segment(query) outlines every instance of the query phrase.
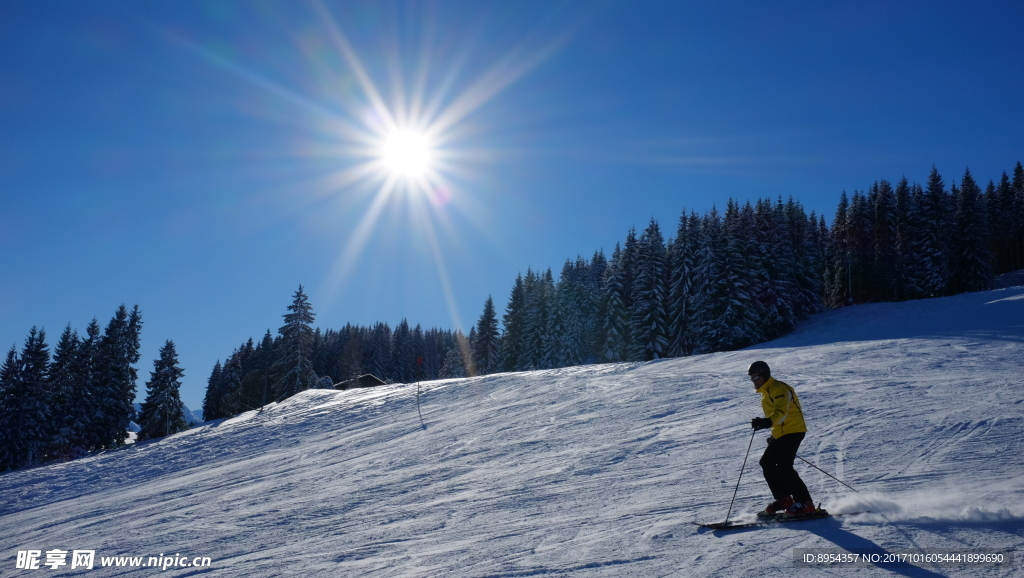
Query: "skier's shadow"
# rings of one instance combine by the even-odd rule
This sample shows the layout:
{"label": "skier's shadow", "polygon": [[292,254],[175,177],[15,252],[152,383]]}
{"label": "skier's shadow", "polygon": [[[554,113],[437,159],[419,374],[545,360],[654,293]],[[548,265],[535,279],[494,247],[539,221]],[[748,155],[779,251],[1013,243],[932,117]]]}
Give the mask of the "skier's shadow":
{"label": "skier's shadow", "polygon": [[[880,552],[885,549],[869,540],[842,528],[842,524],[837,520],[830,518],[813,523],[807,524],[807,529],[812,533],[834,544],[844,550],[854,552],[858,550],[874,550]],[[936,577],[940,578],[945,576],[921,567],[908,564],[888,564],[876,563],[877,568],[896,574],[911,577]]]}

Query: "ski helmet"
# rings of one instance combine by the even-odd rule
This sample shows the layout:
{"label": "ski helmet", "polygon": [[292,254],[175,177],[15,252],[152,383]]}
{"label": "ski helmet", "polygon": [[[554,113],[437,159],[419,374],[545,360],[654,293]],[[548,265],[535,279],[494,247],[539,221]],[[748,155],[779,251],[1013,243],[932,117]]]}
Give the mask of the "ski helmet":
{"label": "ski helmet", "polygon": [[749,366],[748,371],[748,375],[753,375],[755,374],[760,375],[764,378],[767,379],[771,377],[770,369],[767,363],[759,360],[754,362]]}

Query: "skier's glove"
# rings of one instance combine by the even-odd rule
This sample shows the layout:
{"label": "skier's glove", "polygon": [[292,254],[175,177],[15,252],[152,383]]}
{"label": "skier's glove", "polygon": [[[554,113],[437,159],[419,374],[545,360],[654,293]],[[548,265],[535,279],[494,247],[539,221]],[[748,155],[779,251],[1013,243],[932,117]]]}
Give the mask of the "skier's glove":
{"label": "skier's glove", "polygon": [[751,422],[751,426],[755,431],[765,429],[771,428],[773,424],[770,418],[765,417],[763,418],[753,418]]}

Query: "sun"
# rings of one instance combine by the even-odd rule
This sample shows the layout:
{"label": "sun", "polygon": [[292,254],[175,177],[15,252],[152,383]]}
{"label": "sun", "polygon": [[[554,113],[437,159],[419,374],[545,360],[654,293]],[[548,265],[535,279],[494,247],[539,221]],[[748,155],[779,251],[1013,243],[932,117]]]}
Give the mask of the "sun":
{"label": "sun", "polygon": [[395,176],[410,179],[424,178],[431,169],[434,155],[431,141],[425,133],[410,129],[394,129],[386,136],[380,151],[380,159],[389,173]]}

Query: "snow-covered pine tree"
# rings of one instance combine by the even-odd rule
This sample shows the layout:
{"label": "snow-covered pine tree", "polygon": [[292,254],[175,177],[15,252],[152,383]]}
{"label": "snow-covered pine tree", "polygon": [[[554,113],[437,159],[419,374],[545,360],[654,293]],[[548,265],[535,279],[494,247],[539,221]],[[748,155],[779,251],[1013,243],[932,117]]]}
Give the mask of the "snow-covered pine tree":
{"label": "snow-covered pine tree", "polygon": [[413,341],[413,336],[407,320],[403,318],[394,331],[393,338],[392,358],[390,371],[391,379],[397,383],[413,383],[416,379],[416,354]]}
{"label": "snow-covered pine tree", "polygon": [[826,279],[825,300],[827,307],[840,307],[852,303],[852,258],[848,228],[850,223],[849,216],[850,203],[845,190],[841,195],[829,234],[830,276]]}
{"label": "snow-covered pine tree", "polygon": [[801,204],[790,198],[786,205],[786,217],[790,234],[791,247],[795,265],[793,277],[795,285],[793,309],[796,320],[802,320],[822,309],[822,257],[817,218],[813,210],[808,218]]}
{"label": "snow-covered pine tree", "polygon": [[586,331],[590,337],[587,346],[587,363],[603,362],[603,352],[606,335],[604,331],[604,322],[607,312],[604,308],[603,291],[603,286],[608,265],[608,260],[602,249],[595,252],[590,262],[588,269],[587,291],[590,304],[590,313],[586,322]]}
{"label": "snow-covered pine tree", "polygon": [[615,362],[628,360],[631,343],[631,331],[629,311],[625,304],[625,280],[626,274],[623,251],[617,242],[606,272],[602,298],[602,309],[606,312],[603,321],[603,331],[605,338],[602,361]]}
{"label": "snow-covered pine tree", "polygon": [[988,220],[984,198],[969,170],[966,170],[956,199],[956,223],[953,231],[954,267],[952,282],[955,292],[984,290],[989,286],[992,276],[992,256],[989,250],[989,239]]}
{"label": "snow-covered pine tree", "polygon": [[889,301],[894,300],[898,292],[897,281],[898,283],[895,258],[897,254],[897,232],[896,203],[892,185],[884,179],[872,185],[868,198],[873,210],[873,233],[872,237],[873,259],[872,273],[869,278],[871,283],[871,292],[878,299]]}
{"label": "snow-covered pine tree", "polygon": [[541,355],[538,367],[546,369],[560,367],[562,355],[560,351],[564,320],[561,318],[557,300],[557,290],[552,270],[548,268],[540,279],[542,290],[545,296],[547,307],[546,326],[542,333],[541,348]]}
{"label": "snow-covered pine tree", "polygon": [[754,301],[754,312],[759,324],[751,336],[752,342],[759,342],[783,332],[793,316],[792,302],[796,287],[791,281],[795,265],[788,242],[789,233],[783,215],[769,199],[759,199],[751,218],[753,235],[748,239],[750,276],[755,282],[752,286],[745,288]]}
{"label": "snow-covered pine tree", "polygon": [[524,282],[524,286],[527,304],[525,317],[526,321],[524,333],[524,348],[519,370],[536,369],[546,369],[552,367],[552,359],[557,352],[552,350],[555,344],[555,338],[550,334],[555,324],[553,317],[555,313],[554,295],[555,291],[550,269],[545,274],[535,275],[529,267]]}
{"label": "snow-covered pine tree", "polygon": [[833,307],[834,285],[838,276],[837,268],[841,265],[838,261],[838,252],[835,245],[832,232],[828,227],[825,216],[819,214],[817,226],[818,231],[817,235],[821,258],[819,271],[822,290],[820,295],[823,307]]}
{"label": "snow-covered pine tree", "polygon": [[77,368],[78,364],[79,349],[81,344],[78,334],[68,324],[55,347],[49,372],[49,387],[51,395],[51,435],[47,450],[47,459],[65,461],[78,456],[74,450],[84,436],[86,429],[85,417],[81,412],[81,398],[85,395]]}
{"label": "snow-covered pine tree", "polygon": [[689,214],[684,209],[679,220],[676,236],[668,245],[668,314],[667,329],[669,342],[668,355],[672,357],[686,356],[692,354],[692,345],[689,341],[688,327],[694,314],[692,303],[692,287],[696,242],[695,236],[699,229],[699,218],[694,211]]}
{"label": "snow-covered pine tree", "polygon": [[98,360],[99,378],[94,385],[97,404],[97,416],[91,423],[98,448],[113,448],[123,445],[128,436],[127,432],[133,411],[136,389],[137,369],[132,365],[139,360],[140,334],[142,324],[141,313],[136,305],[130,313],[122,304],[109,323],[100,342]]}
{"label": "snow-covered pine tree", "polygon": [[466,377],[466,373],[463,365],[461,356],[456,348],[448,350],[443,364],[439,372],[439,379],[459,378]]}
{"label": "snow-covered pine tree", "polygon": [[664,358],[668,349],[667,326],[668,316],[666,306],[667,301],[665,257],[666,251],[664,242],[658,223],[652,218],[648,226],[642,234],[638,244],[636,275],[633,287],[633,303],[631,313],[631,320],[635,341],[633,358],[640,360],[652,360]]}
{"label": "snow-covered pine tree", "polygon": [[154,368],[147,386],[147,398],[142,404],[139,439],[144,440],[171,435],[187,429],[187,425],[180,396],[181,379],[184,372],[178,365],[177,353],[173,342],[168,340],[160,350],[160,358],[154,361]]}
{"label": "snow-covered pine tree", "polygon": [[997,275],[1017,270],[1019,258],[1016,254],[1017,247],[1014,242],[1017,236],[1017,229],[1024,213],[1024,209],[1017,205],[1017,199],[1008,174],[1003,171],[998,187],[991,182],[985,196],[991,234],[990,245],[990,251],[993,255],[993,273]]}
{"label": "snow-covered pine tree", "polygon": [[282,355],[277,364],[282,375],[275,385],[278,402],[286,399],[313,386],[317,378],[312,368],[311,359],[313,352],[314,333],[310,325],[315,320],[315,315],[301,284],[294,295],[292,304],[288,306],[289,313],[284,315],[285,325],[278,330],[282,340]]}
{"label": "snow-covered pine tree", "polygon": [[902,271],[900,278],[903,299],[920,299],[928,296],[926,288],[928,271],[925,264],[927,260],[925,241],[925,224],[923,212],[925,193],[921,185],[915,183],[910,185],[906,200],[903,199],[902,187],[897,187],[897,202],[904,205],[897,211],[903,221],[898,230],[899,239],[898,244],[899,260]]}
{"label": "snow-covered pine tree", "polygon": [[253,408],[243,406],[241,402],[242,389],[242,357],[237,349],[228,359],[224,365],[220,380],[220,414],[227,417],[235,416],[242,412]]}
{"label": "snow-covered pine tree", "polygon": [[514,371],[519,369],[524,347],[525,311],[525,289],[522,275],[518,274],[509,298],[503,318],[503,326],[501,340],[502,345],[501,352],[501,366],[504,371]]}
{"label": "snow-covered pine tree", "polygon": [[774,226],[769,235],[769,249],[771,256],[771,282],[779,298],[778,320],[769,331],[764,331],[760,340],[772,339],[789,331],[799,318],[798,305],[801,300],[800,286],[797,279],[799,272],[799,248],[792,222],[787,215],[787,209],[780,196],[773,206],[771,219]]}
{"label": "snow-covered pine tree", "polygon": [[273,362],[273,337],[268,329],[259,344],[253,345],[251,338],[244,349],[251,349],[251,354],[247,355],[242,368],[242,375],[240,399],[241,407],[249,409],[256,409],[261,408],[270,401],[270,367]]}
{"label": "snow-covered pine tree", "polygon": [[926,296],[939,296],[948,294],[951,271],[951,254],[949,236],[952,224],[950,213],[951,201],[943,180],[936,167],[931,170],[920,208],[922,221],[920,262],[924,273],[922,288]]}
{"label": "snow-covered pine tree", "polygon": [[418,382],[425,379],[424,365],[426,361],[427,348],[426,341],[426,334],[419,323],[412,329],[412,355],[413,371],[412,378]]}
{"label": "snow-covered pine tree", "polygon": [[101,447],[95,424],[102,414],[98,392],[102,377],[102,365],[101,330],[98,321],[94,316],[87,327],[86,334],[78,348],[75,370],[81,393],[78,401],[84,429],[79,436],[72,451],[74,457],[82,457],[92,450]]}
{"label": "snow-covered pine tree", "polygon": [[499,371],[501,345],[495,308],[492,297],[488,296],[481,315],[476,326],[475,340],[472,347],[474,363],[478,375],[485,375]]}
{"label": "snow-covered pine tree", "polygon": [[223,389],[221,385],[222,381],[223,368],[219,359],[215,365],[209,377],[206,391],[202,408],[204,420],[209,421],[227,417],[221,410],[222,405],[221,401],[223,397]]}
{"label": "snow-covered pine tree", "polygon": [[451,339],[447,332],[435,328],[431,328],[426,331],[424,335],[424,362],[422,368],[421,380],[432,380],[438,378],[444,362],[446,350],[444,344]]}
{"label": "snow-covered pine tree", "polygon": [[559,321],[559,327],[556,366],[563,367],[581,365],[586,359],[588,346],[587,319],[591,314],[591,306],[588,293],[587,265],[579,256],[575,263],[567,258],[563,266],[555,291],[556,317]]}
{"label": "snow-covered pine tree", "polygon": [[26,341],[19,360],[18,375],[10,392],[9,404],[15,415],[17,432],[15,436],[16,441],[13,445],[13,468],[31,467],[42,463],[48,443],[52,437],[51,414],[51,398],[48,381],[48,373],[50,360],[48,347],[45,341],[45,331],[33,327]]}
{"label": "snow-covered pine tree", "polygon": [[719,269],[724,281],[725,296],[722,302],[721,321],[727,330],[718,341],[717,350],[730,350],[740,348],[759,341],[762,335],[762,321],[758,318],[754,296],[758,287],[770,286],[770,281],[752,275],[754,261],[751,248],[754,238],[754,218],[753,209],[748,202],[742,214],[737,203],[730,198],[722,224],[721,249],[719,253]]}
{"label": "snow-covered pine tree", "polygon": [[874,284],[871,279],[874,261],[873,234],[874,227],[870,200],[867,196],[856,190],[852,196],[848,218],[849,222],[846,230],[849,239],[848,243],[852,260],[853,299],[855,303],[863,303],[878,299],[873,290]]}
{"label": "snow-covered pine tree", "polygon": [[17,411],[15,393],[18,386],[20,361],[17,354],[17,348],[12,346],[0,368],[0,472],[16,468],[21,429],[21,419]]}
{"label": "snow-covered pine tree", "polygon": [[690,326],[691,338],[695,353],[707,353],[720,350],[720,343],[728,337],[728,327],[724,322],[724,313],[729,294],[725,278],[721,272],[721,255],[722,250],[721,229],[721,217],[713,206],[711,211],[702,217],[694,279],[694,306],[696,314]]}
{"label": "snow-covered pine tree", "polygon": [[786,223],[788,249],[793,261],[793,269],[790,279],[793,287],[791,306],[795,322],[821,310],[822,306],[821,291],[821,258],[816,215],[812,212],[809,218],[801,204],[790,197],[784,206],[784,219]]}
{"label": "snow-covered pine tree", "polygon": [[390,363],[392,355],[392,332],[388,323],[376,323],[368,340],[369,350],[366,352],[369,356],[366,366],[370,373],[386,382],[391,380],[390,369]]}
{"label": "snow-covered pine tree", "polygon": [[360,327],[347,324],[342,333],[345,337],[341,357],[338,362],[338,377],[339,381],[346,381],[357,377],[365,373],[363,364],[364,352],[364,331]]}
{"label": "snow-covered pine tree", "polygon": [[439,372],[439,378],[444,379],[467,377],[466,360],[469,359],[469,346],[467,338],[460,331],[456,330],[451,336],[450,340],[446,345],[446,350],[444,362]]}
{"label": "snow-covered pine tree", "polygon": [[1014,213],[1016,216],[1014,220],[1014,231],[1011,242],[1013,247],[1012,256],[1012,266],[1013,270],[1019,270],[1024,268],[1024,164],[1018,162],[1014,170],[1012,185],[1014,200]]}

